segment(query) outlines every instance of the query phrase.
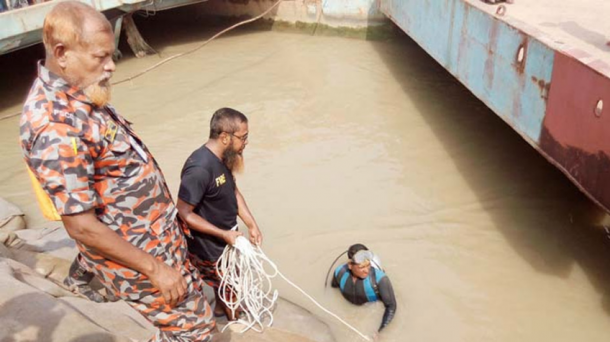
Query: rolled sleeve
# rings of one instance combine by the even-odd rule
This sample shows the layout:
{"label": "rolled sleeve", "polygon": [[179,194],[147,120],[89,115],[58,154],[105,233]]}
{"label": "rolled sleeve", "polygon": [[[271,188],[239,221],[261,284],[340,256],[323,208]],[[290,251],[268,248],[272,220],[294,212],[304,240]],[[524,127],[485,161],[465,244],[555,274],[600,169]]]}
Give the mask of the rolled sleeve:
{"label": "rolled sleeve", "polygon": [[28,161],[29,165],[42,187],[51,199],[60,216],[80,213],[96,207],[99,197],[93,186],[94,164],[88,146],[74,127],[61,123],[50,123],[38,134],[32,145]]}

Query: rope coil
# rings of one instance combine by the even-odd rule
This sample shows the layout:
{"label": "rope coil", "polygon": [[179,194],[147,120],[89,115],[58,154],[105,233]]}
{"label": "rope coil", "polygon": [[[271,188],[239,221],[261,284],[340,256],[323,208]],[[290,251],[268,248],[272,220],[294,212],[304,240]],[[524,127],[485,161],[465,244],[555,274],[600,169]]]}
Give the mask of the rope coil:
{"label": "rope coil", "polygon": [[[371,341],[371,338],[365,335],[335,314],[325,308],[303,290],[282,274],[274,263],[267,257],[259,246],[254,246],[243,236],[237,238],[234,246],[227,245],[217,263],[216,269],[221,279],[219,288],[220,298],[231,311],[234,317],[238,309],[242,308],[244,313],[238,320],[229,322],[222,330],[233,324],[238,323],[245,325],[241,332],[242,333],[252,328],[258,332],[262,332],[265,318],[269,318],[268,328],[273,322],[273,315],[272,310],[278,298],[278,291],[272,289],[271,279],[278,275],[309,299],[322,310],[336,319],[356,333],[366,341]],[[268,273],[265,269],[265,264],[272,271]],[[232,296],[224,296],[225,293],[232,293]]]}
{"label": "rope coil", "polygon": [[[219,288],[220,297],[235,318],[239,308],[243,309],[243,314],[238,320],[229,322],[222,330],[235,323],[240,323],[246,326],[241,332],[243,333],[251,328],[258,332],[262,332],[265,318],[269,318],[268,327],[273,323],[273,317],[272,310],[278,298],[278,291],[272,288],[271,279],[278,274],[276,265],[267,258],[259,247],[255,247],[246,239],[241,236],[237,238],[234,246],[226,246],[216,265],[217,272],[222,276]],[[266,261],[274,271],[270,274],[266,273],[264,266]],[[224,295],[229,293],[233,295]]]}

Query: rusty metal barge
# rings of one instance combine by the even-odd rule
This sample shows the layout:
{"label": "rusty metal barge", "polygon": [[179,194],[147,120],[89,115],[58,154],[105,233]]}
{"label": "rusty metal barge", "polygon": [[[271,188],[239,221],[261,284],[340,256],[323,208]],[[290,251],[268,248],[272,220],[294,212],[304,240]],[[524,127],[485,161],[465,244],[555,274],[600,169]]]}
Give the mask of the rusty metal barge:
{"label": "rusty metal barge", "polygon": [[595,202],[608,212],[610,208],[610,84],[610,21],[606,19],[610,13],[610,3],[603,0],[567,0],[558,2],[550,0],[517,0],[512,4],[487,4],[479,0],[380,0],[381,11],[410,36],[436,60],[563,173]]}

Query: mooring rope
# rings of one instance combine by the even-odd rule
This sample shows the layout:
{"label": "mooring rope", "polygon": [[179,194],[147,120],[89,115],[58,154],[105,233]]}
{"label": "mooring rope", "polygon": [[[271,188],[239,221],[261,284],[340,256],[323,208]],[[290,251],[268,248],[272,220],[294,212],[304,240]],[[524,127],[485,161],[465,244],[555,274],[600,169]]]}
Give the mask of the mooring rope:
{"label": "mooring rope", "polygon": [[[237,320],[229,322],[222,331],[232,324],[239,323],[245,326],[242,332],[252,329],[260,333],[264,328],[263,320],[269,319],[267,326],[271,326],[273,319],[272,310],[278,298],[278,291],[272,289],[271,279],[278,275],[309,299],[322,310],[342,323],[368,342],[372,340],[341,318],[321,305],[307,293],[281,273],[275,264],[267,257],[259,246],[254,246],[245,238],[241,236],[237,238],[234,246],[227,245],[217,263],[216,267],[221,279],[219,290],[220,297],[235,318],[241,308],[244,312]],[[265,271],[265,264],[270,271]],[[225,296],[228,292],[233,294]]]}
{"label": "mooring rope", "polygon": [[[257,20],[263,17],[269,13],[281,3],[286,0],[277,0],[274,4],[262,13],[250,19],[244,20],[221,31],[216,34],[208,39],[198,46],[192,49],[166,58],[157,63],[150,67],[140,72],[133,75],[117,81],[110,83],[113,85],[117,85],[126,82],[130,81],[143,75],[151,71],[172,60],[179,58],[197,51],[209,43],[213,40],[226,33],[238,27],[249,23]],[[1,121],[18,116],[23,113],[20,111],[15,113],[10,114],[0,117],[0,121]]]}
{"label": "mooring rope", "polygon": [[114,85],[120,84],[125,82],[130,81],[147,73],[152,70],[159,67],[164,64],[174,59],[179,58],[197,51],[206,45],[213,40],[217,38],[225,33],[230,31],[238,27],[249,23],[257,20],[263,17],[269,13],[282,2],[285,0],[277,0],[274,4],[262,13],[252,18],[242,21],[223,30],[219,32],[198,46],[190,50],[168,57],[152,66],[140,72],[121,80],[111,83]]}

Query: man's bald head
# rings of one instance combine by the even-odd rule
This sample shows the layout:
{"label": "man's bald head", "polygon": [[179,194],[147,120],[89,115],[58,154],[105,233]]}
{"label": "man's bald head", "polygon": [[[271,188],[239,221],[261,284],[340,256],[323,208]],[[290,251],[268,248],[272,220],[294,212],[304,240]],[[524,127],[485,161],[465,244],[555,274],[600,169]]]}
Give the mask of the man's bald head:
{"label": "man's bald head", "polygon": [[43,29],[43,42],[47,53],[47,57],[51,57],[53,49],[58,43],[70,48],[86,43],[87,33],[98,31],[107,31],[112,32],[112,28],[105,16],[90,6],[80,2],[73,1],[59,2],[45,18]]}
{"label": "man's bald head", "polygon": [[46,51],[46,57],[44,65],[50,72],[60,77],[73,87],[80,89],[89,98],[90,102],[100,107],[105,105],[110,98],[110,79],[115,69],[115,65],[112,59],[115,49],[114,35],[110,24],[104,16],[93,8],[83,3],[73,1],[59,2],[45,18],[43,29],[43,40]]}

